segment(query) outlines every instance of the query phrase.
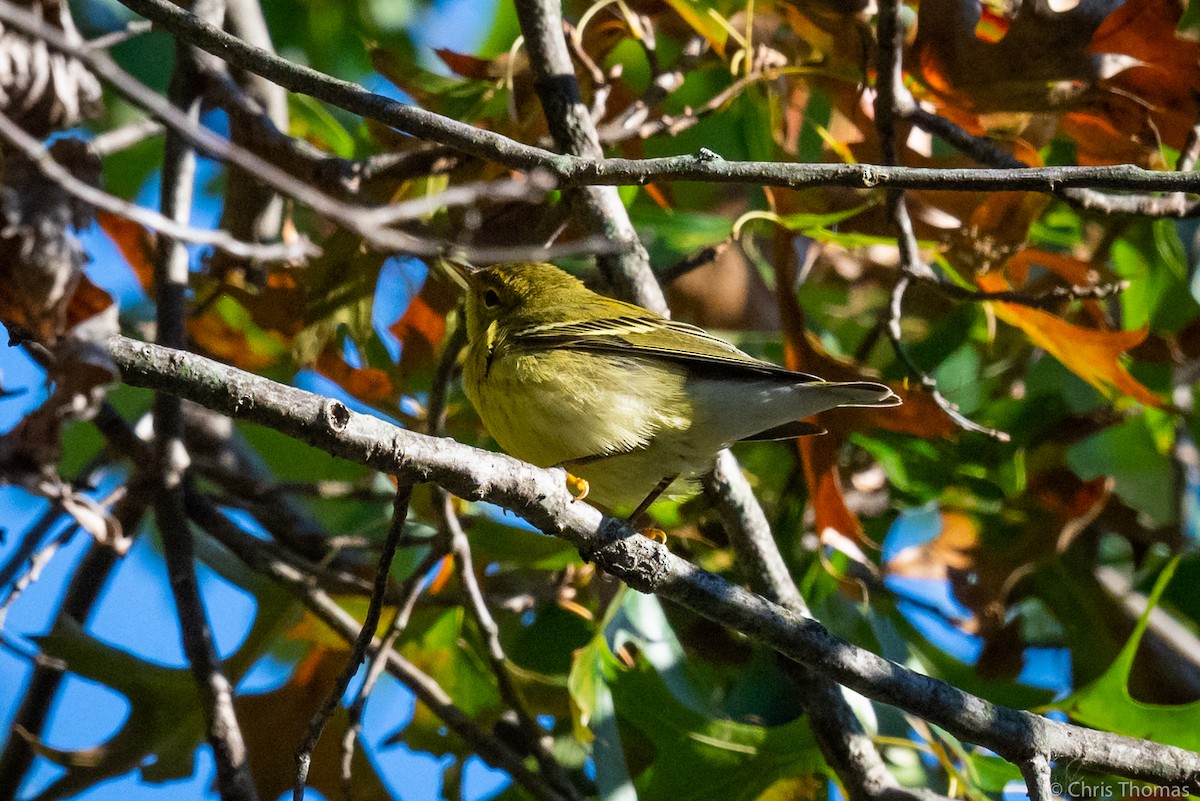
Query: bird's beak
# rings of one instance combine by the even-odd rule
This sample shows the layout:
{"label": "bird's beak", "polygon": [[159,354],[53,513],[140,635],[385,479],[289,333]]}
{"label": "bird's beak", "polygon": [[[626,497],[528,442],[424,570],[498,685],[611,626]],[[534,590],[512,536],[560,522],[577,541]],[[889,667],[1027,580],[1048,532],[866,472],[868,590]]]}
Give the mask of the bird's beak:
{"label": "bird's beak", "polygon": [[435,262],[450,279],[464,290],[468,290],[470,286],[471,276],[477,269],[465,261],[454,257],[439,257]]}

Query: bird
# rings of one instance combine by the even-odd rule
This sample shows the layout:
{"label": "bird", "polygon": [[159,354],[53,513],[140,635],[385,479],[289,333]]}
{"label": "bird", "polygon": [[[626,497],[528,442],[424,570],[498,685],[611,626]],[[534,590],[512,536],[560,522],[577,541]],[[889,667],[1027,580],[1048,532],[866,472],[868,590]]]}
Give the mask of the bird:
{"label": "bird", "polygon": [[465,312],[466,352],[462,370],[464,391],[493,439],[510,455],[539,467],[563,467],[577,494],[607,511],[636,520],[675,483],[692,481],[713,467],[718,452],[738,441],[781,439],[824,431],[802,419],[839,406],[888,407],[900,404],[900,398],[886,385],[869,381],[831,382],[754,358],[703,329],[591,291],[580,280],[550,263],[507,262],[483,268],[455,267],[466,284]]}

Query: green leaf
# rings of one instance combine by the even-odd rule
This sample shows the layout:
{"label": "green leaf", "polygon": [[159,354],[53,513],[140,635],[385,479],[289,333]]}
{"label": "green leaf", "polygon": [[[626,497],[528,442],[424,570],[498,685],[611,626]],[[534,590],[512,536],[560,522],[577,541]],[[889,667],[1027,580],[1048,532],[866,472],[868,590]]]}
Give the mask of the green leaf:
{"label": "green leaf", "polygon": [[1174,468],[1169,458],[1162,452],[1150,427],[1147,413],[1124,421],[1070,447],[1066,462],[1082,479],[1087,480],[1110,475],[1115,481],[1115,491],[1129,506],[1144,513],[1160,525],[1172,523],[1176,518],[1177,511]]}
{"label": "green leaf", "polygon": [[1130,227],[1126,235],[1114,242],[1111,253],[1113,267],[1119,276],[1130,283],[1121,295],[1122,325],[1127,329],[1134,329],[1149,324],[1152,330],[1176,332],[1200,313],[1200,305],[1195,300],[1196,286],[1189,287],[1187,260],[1174,223],[1162,219],[1158,221],[1143,221]]}
{"label": "green leaf", "polygon": [[[576,652],[568,680],[568,685],[572,706],[573,723],[577,738],[582,742],[590,742],[599,796],[602,801],[638,801],[623,753],[610,684],[619,674],[620,664],[606,642],[603,626],[589,644]],[[619,607],[619,596],[610,607],[610,617]],[[622,587],[618,595],[629,591]]]}
{"label": "green leaf", "polygon": [[[623,589],[611,606],[600,633],[577,653],[568,682],[578,726],[589,728],[601,798],[679,799],[716,797],[735,800],[755,798],[779,779],[822,770],[824,764],[806,722],[798,719],[774,728],[731,720],[717,713],[700,697],[687,669],[687,659],[655,597]],[[634,668],[625,667],[613,654],[639,654]],[[630,765],[644,766],[630,785]]]}
{"label": "green leaf", "polygon": [[631,670],[620,673],[611,688],[621,722],[639,730],[655,749],[654,761],[634,780],[641,801],[717,798],[739,801],[754,799],[779,779],[823,770],[825,764],[806,721],[799,719],[781,726],[767,727],[708,716],[681,703],[669,690],[661,675],[645,660]]}
{"label": "green leaf", "polygon": [[1194,751],[1200,749],[1200,729],[1196,726],[1200,717],[1200,701],[1176,706],[1144,703],[1133,698],[1128,691],[1129,678],[1140,643],[1148,625],[1150,614],[1158,604],[1180,561],[1180,556],[1175,556],[1162,570],[1147,601],[1146,609],[1140,617],[1129,639],[1108,670],[1095,681],[1052,706],[1069,714],[1078,722],[1093,728],[1176,746]]}
{"label": "green leaf", "polygon": [[342,158],[349,159],[354,157],[356,146],[354,138],[338,120],[318,101],[307,95],[289,92],[288,101],[290,117],[290,136],[316,143]]}

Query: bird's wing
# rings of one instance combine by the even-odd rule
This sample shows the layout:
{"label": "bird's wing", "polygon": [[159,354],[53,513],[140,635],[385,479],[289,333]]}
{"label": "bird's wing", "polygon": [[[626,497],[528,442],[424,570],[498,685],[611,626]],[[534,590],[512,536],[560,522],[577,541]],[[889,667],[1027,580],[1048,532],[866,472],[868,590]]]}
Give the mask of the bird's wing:
{"label": "bird's wing", "polygon": [[753,358],[727,342],[695,326],[663,318],[633,315],[588,320],[540,323],[516,331],[512,336],[512,345],[523,348],[557,347],[659,359],[676,363],[695,371],[702,371],[712,377],[777,377],[799,383],[822,381],[815,376],[792,371],[780,366]]}

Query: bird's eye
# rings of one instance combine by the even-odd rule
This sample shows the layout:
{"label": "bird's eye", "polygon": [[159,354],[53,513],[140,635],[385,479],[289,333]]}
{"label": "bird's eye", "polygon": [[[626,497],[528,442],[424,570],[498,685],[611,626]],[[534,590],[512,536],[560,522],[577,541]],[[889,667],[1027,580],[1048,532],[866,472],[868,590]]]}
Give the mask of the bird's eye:
{"label": "bird's eye", "polygon": [[493,308],[499,305],[500,301],[500,297],[496,290],[492,289],[488,289],[483,293],[482,300],[485,307],[489,308]]}

